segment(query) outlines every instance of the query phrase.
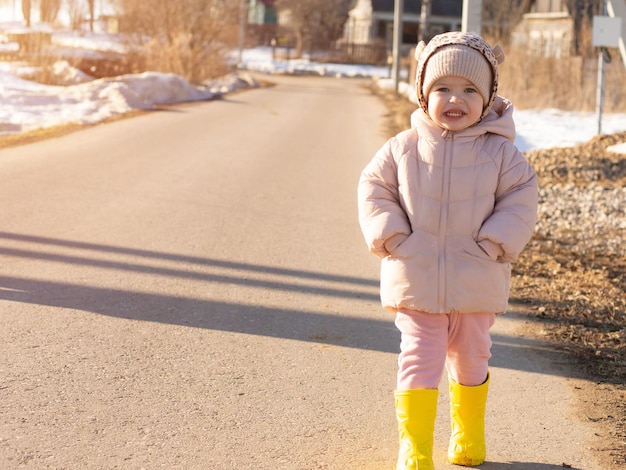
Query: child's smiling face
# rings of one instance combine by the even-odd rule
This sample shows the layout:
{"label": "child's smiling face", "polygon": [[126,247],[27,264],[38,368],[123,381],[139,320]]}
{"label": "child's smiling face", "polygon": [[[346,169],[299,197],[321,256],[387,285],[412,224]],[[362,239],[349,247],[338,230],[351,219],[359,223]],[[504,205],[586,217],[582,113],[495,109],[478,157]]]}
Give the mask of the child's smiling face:
{"label": "child's smiling face", "polygon": [[427,98],[428,102],[428,113],[430,117],[438,126],[451,131],[459,131],[467,128],[479,121],[483,111],[483,99],[475,85],[465,78],[457,76],[446,76],[435,81],[431,88]]}

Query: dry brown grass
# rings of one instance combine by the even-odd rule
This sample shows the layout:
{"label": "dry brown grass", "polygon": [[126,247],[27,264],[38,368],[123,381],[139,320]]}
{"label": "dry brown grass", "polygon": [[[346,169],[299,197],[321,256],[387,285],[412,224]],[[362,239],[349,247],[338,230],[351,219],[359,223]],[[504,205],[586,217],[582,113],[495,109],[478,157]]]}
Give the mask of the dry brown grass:
{"label": "dry brown grass", "polygon": [[[569,57],[560,59],[532,57],[521,51],[513,49],[507,53],[506,61],[500,67],[501,79],[499,94],[507,97],[520,109],[545,108],[579,111],[593,111],[596,106],[596,97],[598,69],[598,58],[584,59],[580,57]],[[626,112],[626,70],[620,59],[619,54],[613,53],[611,63],[605,65],[605,89],[604,112]]]}

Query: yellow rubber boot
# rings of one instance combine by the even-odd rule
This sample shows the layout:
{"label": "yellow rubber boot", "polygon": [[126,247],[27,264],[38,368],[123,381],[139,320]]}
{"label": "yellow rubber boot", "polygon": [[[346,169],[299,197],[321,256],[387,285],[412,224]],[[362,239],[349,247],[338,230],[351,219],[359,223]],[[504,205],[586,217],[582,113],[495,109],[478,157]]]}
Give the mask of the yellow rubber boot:
{"label": "yellow rubber boot", "polygon": [[484,433],[484,424],[488,387],[490,379],[488,374],[486,381],[482,384],[477,386],[462,386],[449,377],[449,384],[452,432],[448,452],[448,460],[453,464],[465,466],[478,466],[484,462],[486,455],[486,447]]}
{"label": "yellow rubber boot", "polygon": [[395,404],[399,435],[399,452],[396,470],[434,470],[432,455],[438,394],[438,389],[415,389],[411,390],[395,390]]}

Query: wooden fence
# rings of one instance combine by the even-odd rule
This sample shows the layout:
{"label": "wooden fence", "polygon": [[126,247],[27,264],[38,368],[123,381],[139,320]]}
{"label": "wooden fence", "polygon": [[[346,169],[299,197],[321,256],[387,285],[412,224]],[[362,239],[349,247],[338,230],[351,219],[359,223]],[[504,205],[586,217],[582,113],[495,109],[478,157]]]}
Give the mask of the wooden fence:
{"label": "wooden fence", "polygon": [[339,43],[335,43],[330,45],[327,49],[319,49],[315,50],[310,53],[311,60],[317,62],[374,65],[387,65],[389,54],[387,48],[382,44],[361,44]]}

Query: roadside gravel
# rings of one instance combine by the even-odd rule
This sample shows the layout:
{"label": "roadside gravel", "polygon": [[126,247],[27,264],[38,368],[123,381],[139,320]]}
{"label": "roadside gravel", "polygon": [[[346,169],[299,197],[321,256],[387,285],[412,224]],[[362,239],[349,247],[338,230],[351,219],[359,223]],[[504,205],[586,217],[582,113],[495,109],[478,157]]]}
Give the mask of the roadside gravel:
{"label": "roadside gravel", "polygon": [[626,246],[623,241],[626,230],[626,155],[610,152],[607,147],[626,141],[626,132],[616,134],[599,136],[586,143],[569,148],[556,148],[531,151],[526,155],[538,174],[540,186],[540,200],[539,219],[534,238],[515,265],[511,295],[527,307],[528,315],[542,322],[544,335],[555,342],[562,350],[575,358],[581,371],[599,385],[593,390],[588,391],[581,401],[586,404],[583,412],[588,418],[604,424],[610,437],[606,450],[616,466],[626,465]]}
{"label": "roadside gravel", "polygon": [[559,240],[561,244],[567,244],[575,253],[586,253],[590,251],[599,254],[622,257],[626,255],[626,246],[623,242],[623,236],[626,230],[626,188],[624,184],[626,180],[626,158],[620,154],[607,151],[607,147],[626,140],[626,131],[614,135],[598,137],[585,144],[570,148],[558,148],[531,151],[526,154],[538,174],[540,181],[540,201],[539,220],[536,231],[543,236]]}

